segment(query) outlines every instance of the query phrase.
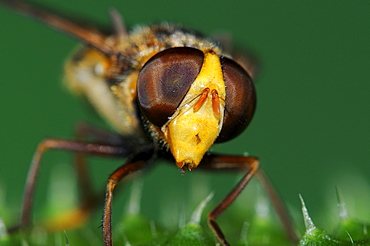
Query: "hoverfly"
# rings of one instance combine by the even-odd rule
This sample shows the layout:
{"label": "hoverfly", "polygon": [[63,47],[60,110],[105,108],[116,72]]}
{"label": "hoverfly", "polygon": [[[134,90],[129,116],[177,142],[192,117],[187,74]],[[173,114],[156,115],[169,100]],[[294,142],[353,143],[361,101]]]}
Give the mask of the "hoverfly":
{"label": "hoverfly", "polygon": [[[255,175],[263,182],[289,237],[295,241],[295,235],[287,215],[275,192],[262,171],[258,170],[259,160],[255,157],[223,155],[208,152],[213,144],[231,140],[240,134],[249,124],[254,114],[256,103],[256,94],[250,73],[215,42],[191,30],[178,25],[166,24],[138,27],[130,32],[126,31],[117,12],[111,12],[115,31],[108,35],[95,29],[88,28],[55,14],[20,1],[10,0],[0,0],[5,4],[14,8],[18,11],[31,16],[82,41],[84,45],[74,52],[65,65],[66,85],[73,92],[85,98],[95,109],[116,131],[116,135],[88,126],[81,127],[76,140],[46,139],[39,144],[32,161],[26,184],[20,224],[9,231],[29,225],[33,196],[38,172],[43,154],[48,150],[57,149],[74,152],[78,155],[92,155],[127,158],[126,162],[112,173],[107,181],[103,216],[103,240],[105,246],[112,245],[111,205],[115,186],[125,177],[151,165],[159,157],[175,164],[181,173],[197,169],[244,172],[243,178],[230,192],[208,215],[208,223],[222,245],[230,245],[216,220],[238,196],[250,180]],[[85,169],[83,158],[79,158],[77,169],[81,171]],[[87,136],[92,137],[98,141],[90,142],[86,140]],[[79,176],[84,180],[84,174]]]}

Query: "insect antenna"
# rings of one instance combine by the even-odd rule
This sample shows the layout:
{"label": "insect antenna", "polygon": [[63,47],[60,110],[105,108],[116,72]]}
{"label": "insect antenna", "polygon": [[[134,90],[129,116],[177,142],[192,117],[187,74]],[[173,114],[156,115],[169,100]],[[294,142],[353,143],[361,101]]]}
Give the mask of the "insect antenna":
{"label": "insect antenna", "polygon": [[80,24],[75,21],[69,20],[54,12],[50,12],[44,7],[29,4],[22,1],[14,0],[0,0],[0,2],[16,10],[21,13],[32,17],[41,21],[58,30],[60,30],[94,47],[102,52],[108,56],[112,55],[117,53],[113,48],[105,42],[107,35],[103,34],[95,29],[89,28]]}

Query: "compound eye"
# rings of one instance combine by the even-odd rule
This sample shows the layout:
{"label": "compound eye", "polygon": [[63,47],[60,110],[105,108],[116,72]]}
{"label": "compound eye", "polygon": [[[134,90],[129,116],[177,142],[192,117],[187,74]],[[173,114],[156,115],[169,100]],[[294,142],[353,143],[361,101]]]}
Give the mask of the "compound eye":
{"label": "compound eye", "polygon": [[159,127],[163,126],[174,113],[187,93],[191,85],[199,74],[203,63],[204,55],[202,51],[193,48],[185,47],[178,47],[165,50],[158,53],[148,60],[140,72],[137,83],[138,99],[142,112],[151,123]]}
{"label": "compound eye", "polygon": [[225,57],[220,58],[226,89],[226,99],[223,125],[220,133],[216,141],[219,142],[225,142],[237,136],[245,129],[252,119],[256,105],[256,94],[252,80],[248,73],[238,64],[234,61]]}

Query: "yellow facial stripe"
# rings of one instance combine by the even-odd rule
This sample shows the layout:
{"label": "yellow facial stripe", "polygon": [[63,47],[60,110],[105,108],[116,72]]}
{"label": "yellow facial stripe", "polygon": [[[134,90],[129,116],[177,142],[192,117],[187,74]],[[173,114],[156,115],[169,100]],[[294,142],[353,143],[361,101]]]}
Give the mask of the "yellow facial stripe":
{"label": "yellow facial stripe", "polygon": [[204,61],[203,65],[199,74],[189,90],[188,94],[184,97],[183,103],[187,103],[187,100],[192,100],[196,97],[202,94],[202,93],[205,88],[209,88],[210,91],[215,90],[217,91],[219,97],[225,99],[226,94],[224,81],[219,56],[210,51],[205,53]]}
{"label": "yellow facial stripe", "polygon": [[224,111],[224,106],[226,91],[219,57],[213,52],[205,52],[204,61],[200,72],[187,93],[177,110],[168,122],[162,127],[162,131],[170,147],[170,149],[176,161],[177,166],[181,169],[184,165],[188,165],[189,170],[196,168],[203,156],[213,144],[217,137],[222,127]]}

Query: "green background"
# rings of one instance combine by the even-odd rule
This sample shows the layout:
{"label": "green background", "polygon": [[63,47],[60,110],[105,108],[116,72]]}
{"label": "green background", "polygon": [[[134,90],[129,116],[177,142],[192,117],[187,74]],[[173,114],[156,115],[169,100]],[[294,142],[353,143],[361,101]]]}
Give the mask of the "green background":
{"label": "green background", "polygon": [[[261,71],[256,83],[258,98],[257,112],[252,123],[240,137],[225,144],[215,146],[212,150],[232,154],[248,153],[260,157],[262,168],[267,172],[278,191],[294,212],[300,209],[298,194],[302,194],[314,220],[325,206],[335,207],[335,187],[339,187],[347,201],[355,209],[370,204],[369,180],[370,176],[370,87],[369,80],[370,48],[369,1],[153,1],[60,1],[50,0],[39,2],[65,13],[101,23],[109,23],[107,10],[113,6],[121,12],[127,25],[148,24],[163,21],[181,23],[207,34],[225,32],[231,35],[238,47],[253,51],[260,61]],[[39,141],[46,137],[72,138],[74,123],[84,120],[105,127],[104,123],[98,119],[76,98],[70,95],[61,84],[63,62],[78,42],[72,38],[46,27],[42,24],[20,16],[1,6],[0,11],[0,113],[0,184],[7,200],[16,214],[20,207],[21,196],[30,161]],[[178,201],[181,197],[191,198],[196,190],[205,193],[215,191],[217,201],[236,181],[237,175],[208,174],[197,171],[181,176],[174,165],[160,165],[149,172],[144,179],[143,210],[149,213],[163,210],[163,203],[168,207],[174,206],[187,207]],[[50,179],[51,166],[72,162],[72,155],[63,153],[48,153],[45,157],[37,192],[36,208],[42,208]],[[103,188],[108,176],[123,160],[99,160],[92,160],[91,169],[96,187]],[[370,219],[370,212],[364,209],[358,217]],[[117,207],[121,206],[125,195],[120,195],[115,203]]]}

